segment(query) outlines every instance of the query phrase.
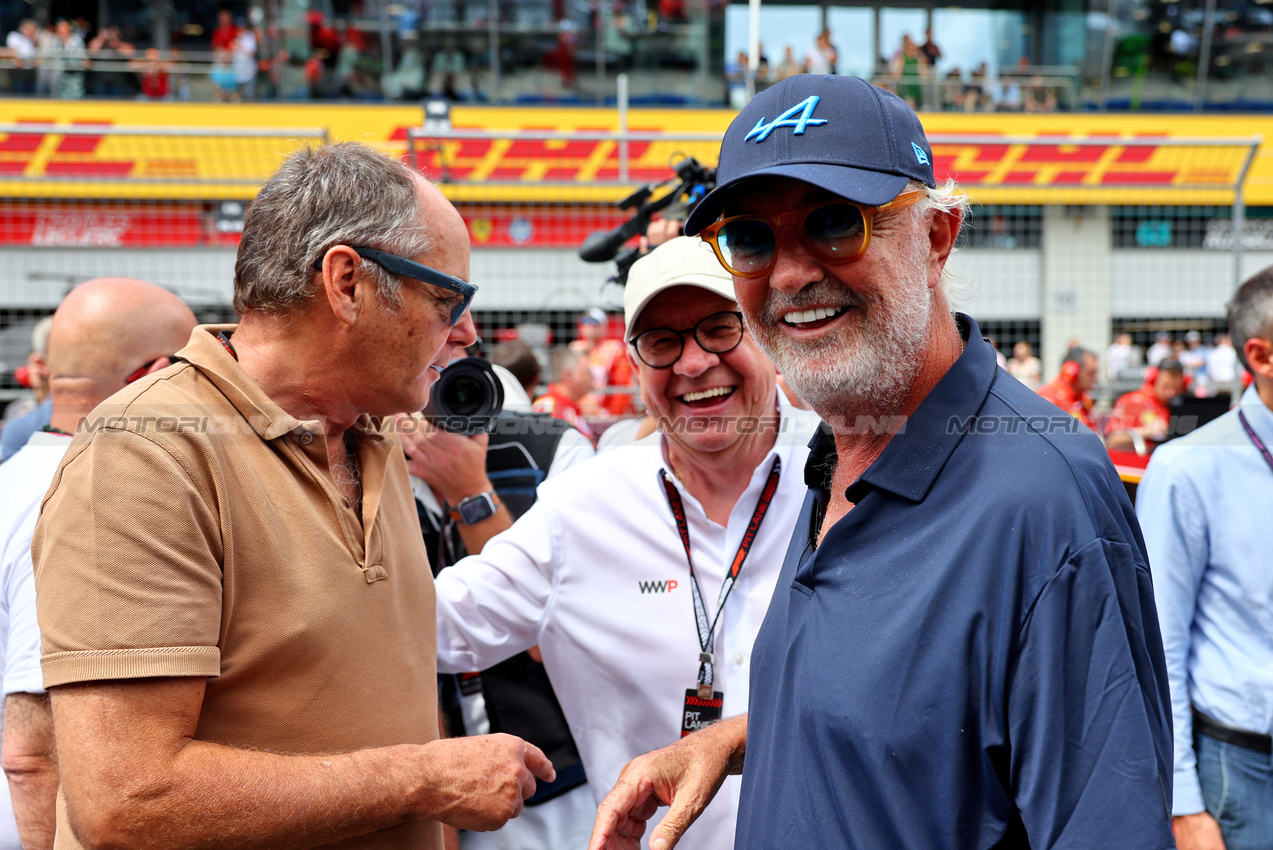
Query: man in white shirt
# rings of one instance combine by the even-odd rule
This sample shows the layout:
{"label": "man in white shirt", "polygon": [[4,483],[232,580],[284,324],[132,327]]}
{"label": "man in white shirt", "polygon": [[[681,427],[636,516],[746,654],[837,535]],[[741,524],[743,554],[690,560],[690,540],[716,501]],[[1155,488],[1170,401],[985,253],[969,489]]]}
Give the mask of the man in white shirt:
{"label": "man in white shirt", "polygon": [[1135,357],[1135,351],[1132,345],[1132,339],[1129,334],[1120,333],[1106,351],[1106,377],[1110,382],[1119,380],[1123,372],[1128,370],[1132,367]]}
{"label": "man in white shirt", "polygon": [[35,20],[28,18],[21,21],[18,28],[7,35],[5,44],[9,59],[15,64],[9,71],[10,91],[15,94],[30,94],[34,92],[35,70],[38,58],[38,48],[36,43],[38,36],[38,26]]}
{"label": "man in white shirt", "polygon": [[1205,370],[1214,391],[1218,393],[1231,392],[1238,373],[1237,368],[1237,355],[1229,334],[1219,334],[1215,339],[1215,345],[1207,355]]}
{"label": "man in white shirt", "polygon": [[38,432],[0,470],[0,656],[3,660],[4,718],[2,763],[12,797],[13,817],[0,820],[0,849],[19,848],[52,848],[57,777],[52,754],[52,717],[42,683],[40,635],[36,616],[31,540],[41,503],[76,429],[92,408],[132,381],[170,365],[171,353],[184,346],[197,319],[179,297],[153,284],[124,278],[104,278],[88,281],[72,291],[56,311],[49,340],[50,392],[54,407],[48,429]]}
{"label": "man in white shirt", "polygon": [[[817,417],[791,407],[777,389],[775,369],[742,328],[730,278],[700,239],[682,236],[661,245],[631,268],[625,294],[626,333],[648,411],[660,423],[660,431],[643,441],[610,451],[540,485],[538,502],[512,528],[488,542],[482,551],[438,576],[439,671],[482,669],[537,644],[583,760],[593,795],[600,801],[630,758],[717,719],[746,711],[751,647],[765,614],[804,495],[803,466]],[[739,785],[737,777],[726,780],[719,806],[708,810],[688,832],[686,846],[715,850],[732,849]]]}

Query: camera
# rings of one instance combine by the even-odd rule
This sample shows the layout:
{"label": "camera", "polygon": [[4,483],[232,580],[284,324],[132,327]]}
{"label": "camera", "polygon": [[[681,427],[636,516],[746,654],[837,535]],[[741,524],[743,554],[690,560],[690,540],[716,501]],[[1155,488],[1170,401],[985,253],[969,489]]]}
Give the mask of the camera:
{"label": "camera", "polygon": [[480,358],[470,357],[453,362],[444,369],[431,389],[430,401],[423,411],[425,418],[438,427],[450,432],[470,436],[491,430],[504,404],[503,386],[490,363]]}

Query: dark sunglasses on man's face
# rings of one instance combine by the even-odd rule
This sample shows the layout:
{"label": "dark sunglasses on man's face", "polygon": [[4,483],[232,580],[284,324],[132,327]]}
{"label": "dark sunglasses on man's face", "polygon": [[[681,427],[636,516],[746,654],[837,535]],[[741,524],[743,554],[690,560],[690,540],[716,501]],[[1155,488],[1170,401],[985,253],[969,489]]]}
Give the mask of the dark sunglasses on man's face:
{"label": "dark sunglasses on man's face", "polygon": [[855,261],[865,253],[869,244],[874,215],[877,211],[912,205],[926,196],[923,190],[904,192],[888,203],[874,207],[861,205],[847,200],[824,201],[776,215],[751,214],[728,217],[703,229],[699,236],[711,245],[723,267],[735,276],[748,278],[761,277],[771,271],[776,261],[777,232],[791,227],[805,248],[820,261],[837,264]]}
{"label": "dark sunglasses on man's face", "polygon": [[[450,323],[452,327],[458,324],[478,290],[477,286],[450,275],[408,259],[376,249],[350,246],[359,256],[374,262],[393,274],[446,289],[462,296],[461,301],[451,310]],[[314,268],[321,271],[323,258],[319,257],[314,263]]]}

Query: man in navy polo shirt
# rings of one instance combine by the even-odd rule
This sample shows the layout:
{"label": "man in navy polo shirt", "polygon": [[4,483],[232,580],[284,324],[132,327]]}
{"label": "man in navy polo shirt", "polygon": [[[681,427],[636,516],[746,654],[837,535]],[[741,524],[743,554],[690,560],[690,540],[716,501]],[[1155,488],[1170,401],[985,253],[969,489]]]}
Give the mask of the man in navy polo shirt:
{"label": "man in navy polo shirt", "polygon": [[1169,814],[1172,774],[1170,708],[1162,648],[1144,546],[1130,503],[1096,436],[1001,370],[972,318],[950,311],[943,277],[966,206],[953,184],[935,185],[930,148],[916,115],[901,100],[856,78],[796,76],[760,94],[734,120],[722,141],[718,188],[696,207],[685,228],[709,241],[730,273],[749,330],[796,392],[828,425],[814,441],[805,474],[810,490],[753,656],[749,714],[726,720],[630,763],[599,812],[591,848],[635,846],[658,804],[673,806],[649,838],[653,850],[669,848],[708,802],[725,773],[743,771],[736,848],[1050,848],[1164,850],[1174,847]]}

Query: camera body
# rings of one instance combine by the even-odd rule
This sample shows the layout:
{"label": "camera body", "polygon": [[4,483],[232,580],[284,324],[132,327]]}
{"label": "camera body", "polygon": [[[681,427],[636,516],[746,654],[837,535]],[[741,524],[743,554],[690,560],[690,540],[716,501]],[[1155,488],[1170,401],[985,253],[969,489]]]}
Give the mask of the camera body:
{"label": "camera body", "polygon": [[453,362],[445,368],[431,389],[429,402],[422,412],[428,421],[446,431],[470,436],[491,431],[504,404],[503,386],[490,363],[480,358],[470,357]]}

